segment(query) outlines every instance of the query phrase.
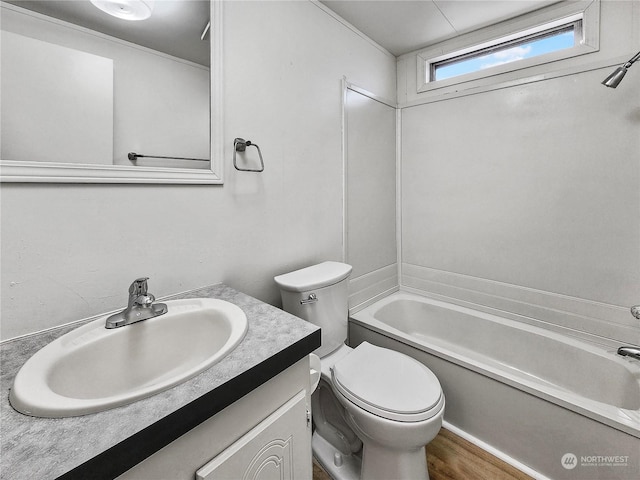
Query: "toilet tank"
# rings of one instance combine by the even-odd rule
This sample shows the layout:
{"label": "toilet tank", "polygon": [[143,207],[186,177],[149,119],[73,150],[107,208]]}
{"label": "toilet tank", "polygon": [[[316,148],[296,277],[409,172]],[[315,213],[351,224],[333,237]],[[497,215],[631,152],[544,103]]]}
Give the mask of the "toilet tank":
{"label": "toilet tank", "polygon": [[275,277],[274,279],[280,288],[284,310],[320,327],[322,343],[321,347],[314,352],[321,357],[325,356],[344,344],[347,338],[348,318],[348,287],[347,280],[352,270],[351,266],[343,263],[329,261]]}

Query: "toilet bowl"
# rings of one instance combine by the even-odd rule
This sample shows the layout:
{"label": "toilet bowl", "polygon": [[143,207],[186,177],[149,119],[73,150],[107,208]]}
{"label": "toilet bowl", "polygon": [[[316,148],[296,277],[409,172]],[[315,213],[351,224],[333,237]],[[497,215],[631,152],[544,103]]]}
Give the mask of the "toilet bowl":
{"label": "toilet bowl", "polygon": [[387,479],[391,478],[428,479],[425,447],[437,434],[441,426],[445,401],[440,385],[435,375],[421,363],[403,354],[363,342],[332,368],[332,384],[337,397],[346,410],[347,420],[363,443],[363,453],[361,479]]}
{"label": "toilet bowl", "polygon": [[285,310],[322,327],[322,346],[315,352],[320,358],[321,375],[318,387],[312,396],[312,412],[314,431],[312,443],[314,456],[335,480],[386,480],[393,479],[428,480],[425,447],[437,434],[441,426],[445,402],[441,387],[437,378],[430,370],[419,362],[403,354],[364,342],[355,348],[346,346],[348,306],[346,281],[351,271],[351,266],[336,262],[325,263],[275,277],[276,283],[280,286]]}

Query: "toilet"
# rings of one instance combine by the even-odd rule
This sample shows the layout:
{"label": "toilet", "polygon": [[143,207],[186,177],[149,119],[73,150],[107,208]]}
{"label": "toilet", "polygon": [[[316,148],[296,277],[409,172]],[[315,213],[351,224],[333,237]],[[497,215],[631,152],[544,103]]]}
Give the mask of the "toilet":
{"label": "toilet", "polygon": [[321,327],[322,346],[314,352],[320,357],[321,372],[319,385],[312,395],[312,413],[314,428],[312,443],[314,457],[334,480],[402,480],[428,480],[425,446],[437,435],[442,423],[445,401],[438,378],[425,366],[409,356],[364,342],[355,348],[346,346],[348,318],[348,289],[347,280],[352,270],[350,265],[337,262],[326,262],[277,276],[274,280],[280,288],[284,310]]}

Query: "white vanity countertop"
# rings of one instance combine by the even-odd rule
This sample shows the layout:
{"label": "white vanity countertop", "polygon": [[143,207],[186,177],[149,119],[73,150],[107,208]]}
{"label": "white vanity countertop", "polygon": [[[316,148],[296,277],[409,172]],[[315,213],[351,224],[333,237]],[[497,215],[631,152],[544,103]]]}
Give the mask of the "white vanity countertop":
{"label": "white vanity countertop", "polygon": [[78,324],[4,342],[0,346],[0,414],[0,480],[74,478],[113,478],[169,443],[293,364],[320,346],[320,331],[318,327],[222,284],[218,284],[163,299],[208,297],[226,300],[239,306],[246,314],[249,324],[248,332],[238,347],[221,361],[199,375],[175,387],[129,405],[90,415],[57,419],[29,417],[16,412],[9,404],[8,393],[18,370],[35,352],[58,337],[79,326]]}

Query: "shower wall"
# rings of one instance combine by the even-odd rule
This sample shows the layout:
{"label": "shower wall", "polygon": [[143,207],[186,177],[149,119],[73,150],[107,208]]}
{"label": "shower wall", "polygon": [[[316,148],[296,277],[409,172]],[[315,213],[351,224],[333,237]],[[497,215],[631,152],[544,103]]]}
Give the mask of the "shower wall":
{"label": "shower wall", "polygon": [[[572,60],[544,67],[553,75],[538,75],[535,81],[506,83],[480,93],[432,99],[421,104],[419,94],[412,93],[401,83],[402,130],[401,195],[402,209],[401,284],[463,303],[468,302],[486,310],[499,309],[523,321],[560,329],[607,345],[613,340],[640,344],[640,323],[629,314],[629,306],[640,303],[640,91],[639,72],[630,71],[624,82],[615,90],[599,85],[620,56],[632,55],[640,46],[640,14],[634,2],[603,2],[601,13],[601,49],[589,59]],[[399,59],[399,79],[408,74],[411,56]]]}
{"label": "shower wall", "polygon": [[396,109],[390,102],[374,98],[368,93],[358,89],[346,88],[344,101],[345,149],[345,259],[353,268],[349,286],[349,303],[352,308],[376,296],[397,289],[396,190]]}

